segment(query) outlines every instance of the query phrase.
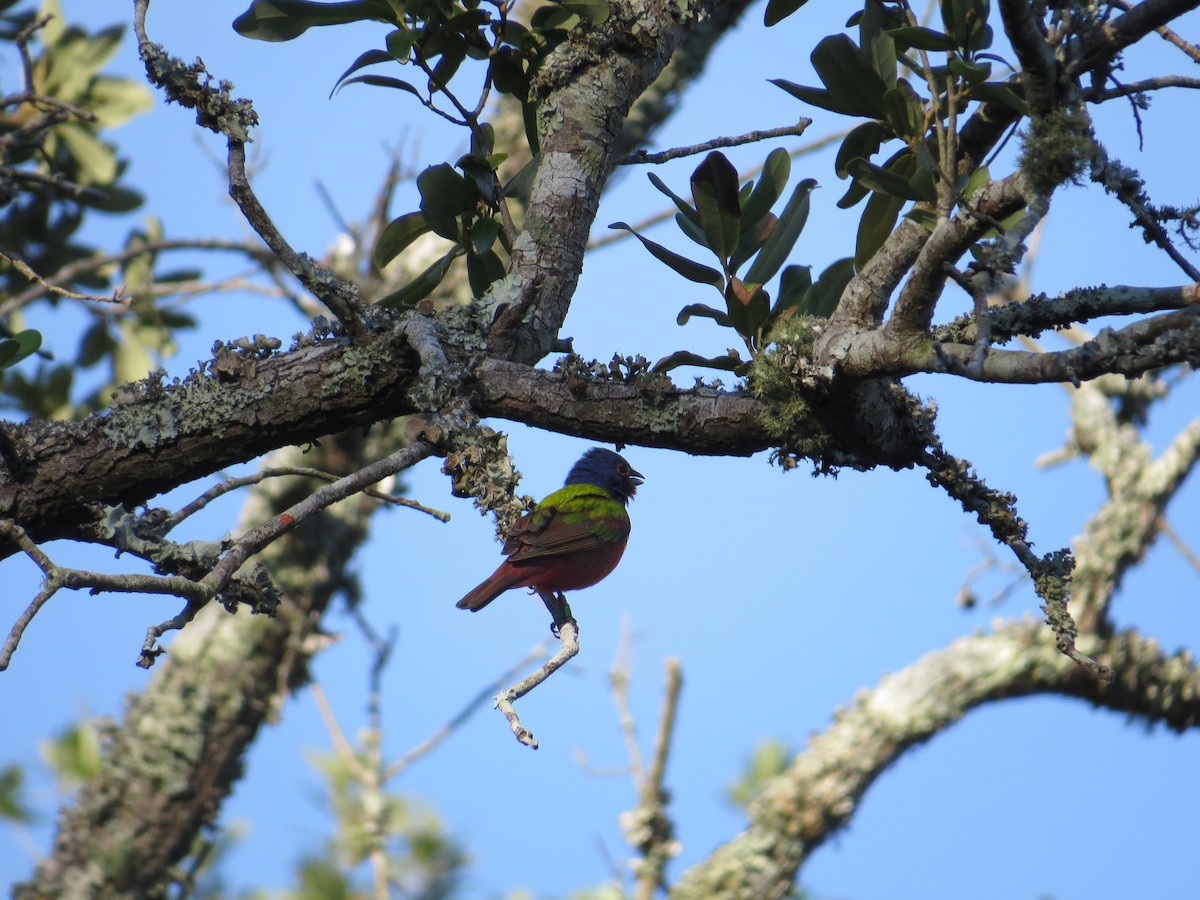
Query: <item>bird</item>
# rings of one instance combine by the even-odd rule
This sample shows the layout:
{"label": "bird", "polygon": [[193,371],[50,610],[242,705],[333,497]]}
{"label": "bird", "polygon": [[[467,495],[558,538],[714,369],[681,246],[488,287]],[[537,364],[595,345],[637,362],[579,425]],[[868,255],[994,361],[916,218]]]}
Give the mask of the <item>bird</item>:
{"label": "bird", "polygon": [[549,495],[517,521],[507,534],[502,551],[507,558],[491,575],[456,603],[456,607],[477,612],[510,588],[532,587],[542,598],[554,618],[555,627],[572,617],[562,593],[593,586],[613,571],[624,553],[631,527],[626,507],[645,478],[617,453],[598,447],[587,450],[570,470],[563,487]]}

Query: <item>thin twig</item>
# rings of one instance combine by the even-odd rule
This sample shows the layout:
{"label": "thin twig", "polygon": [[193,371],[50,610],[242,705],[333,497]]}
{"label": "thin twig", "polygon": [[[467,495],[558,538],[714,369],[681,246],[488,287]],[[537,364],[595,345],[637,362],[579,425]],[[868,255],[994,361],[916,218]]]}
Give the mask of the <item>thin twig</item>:
{"label": "thin twig", "polygon": [[[228,479],[210,488],[194,500],[178,510],[162,522],[162,533],[166,534],[187,518],[205,507],[214,500],[233,490],[257,484],[268,478],[289,476],[308,477],[332,483],[341,477],[315,468],[287,466],[264,469],[252,474]],[[374,499],[423,512],[443,522],[448,522],[451,517],[447,512],[427,507],[415,501],[374,490],[364,490],[363,494]]]}
{"label": "thin twig", "polygon": [[772,129],[754,131],[737,136],[719,137],[702,143],[674,148],[656,153],[640,150],[617,160],[616,165],[659,164],[676,159],[708,152],[716,149],[737,146],[784,137],[801,136],[812,123],[811,119],[802,116],[796,124]]}
{"label": "thin twig", "polygon": [[557,653],[541,667],[521,681],[502,691],[495,698],[495,707],[501,711],[518,741],[533,749],[538,749],[538,743],[531,732],[521,723],[513,704],[543,682],[579,652],[579,641],[578,626],[574,619],[568,619],[560,625],[560,647]]}
{"label": "thin twig", "polygon": [[400,774],[415,762],[429,753],[470,718],[477,710],[481,709],[488,700],[493,698],[497,691],[529,665],[546,654],[548,647],[547,642],[543,641],[530,650],[527,654],[486,685],[464,705],[460,711],[423,741],[409,750],[401,757],[389,765],[383,772],[383,779],[385,783]]}

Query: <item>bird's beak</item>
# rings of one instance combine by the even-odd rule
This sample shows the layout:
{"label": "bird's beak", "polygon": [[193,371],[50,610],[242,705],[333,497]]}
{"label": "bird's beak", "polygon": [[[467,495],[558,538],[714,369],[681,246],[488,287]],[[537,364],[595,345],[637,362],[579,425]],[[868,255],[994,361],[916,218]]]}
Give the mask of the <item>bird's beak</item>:
{"label": "bird's beak", "polygon": [[629,480],[634,481],[635,486],[643,484],[645,480],[644,476],[638,471],[631,469],[628,476]]}

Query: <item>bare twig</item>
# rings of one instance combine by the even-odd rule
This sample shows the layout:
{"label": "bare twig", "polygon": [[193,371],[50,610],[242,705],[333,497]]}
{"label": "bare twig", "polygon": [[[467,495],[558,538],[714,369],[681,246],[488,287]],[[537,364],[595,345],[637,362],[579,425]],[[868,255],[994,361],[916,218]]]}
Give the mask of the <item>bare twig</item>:
{"label": "bare twig", "polygon": [[521,681],[495,695],[495,707],[501,711],[518,741],[535,750],[539,746],[532,733],[521,723],[513,704],[547,679],[579,652],[579,641],[578,626],[574,619],[568,619],[560,625],[560,647],[557,653],[537,670]]}
{"label": "bare twig", "polygon": [[702,143],[674,148],[658,152],[640,150],[618,160],[616,165],[660,164],[676,159],[708,152],[716,149],[743,145],[777,138],[799,136],[803,135],[812,122],[809,118],[801,117],[796,124],[772,129],[758,130],[736,136],[718,137]]}
{"label": "bare twig", "polygon": [[[259,483],[266,478],[290,476],[313,478],[332,483],[337,481],[340,476],[313,468],[288,466],[264,469],[249,475],[231,478],[214,486],[164,520],[162,527],[162,534],[168,533],[181,522],[205,507],[212,501],[233,490]],[[428,514],[442,522],[448,522],[451,518],[449,513],[428,507],[412,500],[373,490],[365,490],[365,495],[384,502],[413,509]]]}
{"label": "bare twig", "polygon": [[622,818],[627,840],[640,851],[642,857],[635,865],[637,900],[651,900],[659,889],[665,888],[667,863],[681,850],[675,838],[673,824],[665,812],[668,796],[663,785],[682,681],[680,661],[673,656],[666,660],[666,684],[650,769],[639,790],[639,806]]}
{"label": "bare twig", "polygon": [[496,692],[534,661],[545,656],[549,645],[544,641],[534,647],[523,657],[486,685],[464,705],[459,712],[420,743],[414,746],[402,756],[384,769],[383,778],[385,782],[399,775],[415,762],[429,753],[464,723],[489,700],[494,698]]}

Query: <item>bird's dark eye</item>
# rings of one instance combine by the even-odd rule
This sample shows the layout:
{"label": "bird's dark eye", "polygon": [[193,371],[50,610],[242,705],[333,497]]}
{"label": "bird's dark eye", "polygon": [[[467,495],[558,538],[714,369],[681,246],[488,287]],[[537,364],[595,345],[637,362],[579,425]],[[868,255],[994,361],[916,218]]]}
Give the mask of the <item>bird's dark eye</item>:
{"label": "bird's dark eye", "polygon": [[619,474],[624,475],[629,475],[630,469],[628,465],[624,463],[619,463],[617,466],[617,470]]}

